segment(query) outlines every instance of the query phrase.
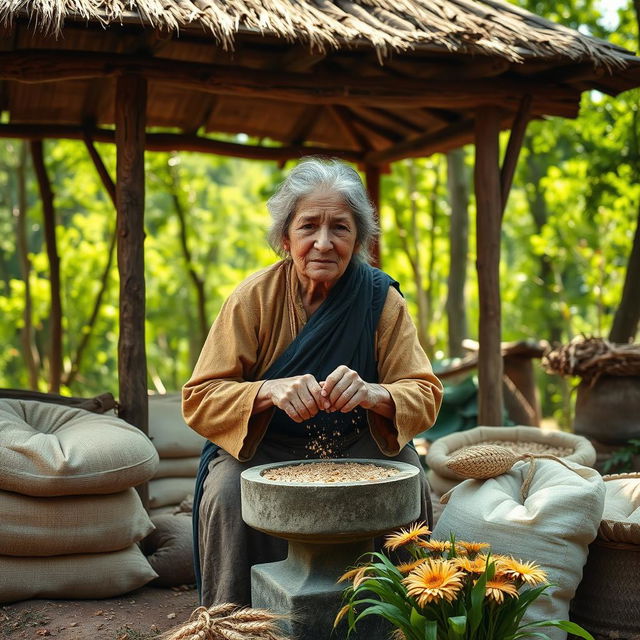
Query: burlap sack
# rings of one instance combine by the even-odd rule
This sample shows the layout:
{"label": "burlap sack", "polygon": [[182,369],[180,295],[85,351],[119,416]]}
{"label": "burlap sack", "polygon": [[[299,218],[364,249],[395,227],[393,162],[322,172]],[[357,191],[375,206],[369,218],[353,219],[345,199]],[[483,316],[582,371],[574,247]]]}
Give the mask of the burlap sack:
{"label": "burlap sack", "polygon": [[200,459],[199,455],[194,457],[176,458],[161,458],[157,469],[154,478],[177,477],[186,477],[195,478],[199,467]]}
{"label": "burlap sack", "polygon": [[149,397],[149,431],[150,437],[161,458],[168,458],[199,457],[206,440],[187,425],[182,415],[181,404],[181,394],[154,395]]}
{"label": "burlap sack", "polygon": [[135,488],[114,494],[104,495],[50,497],[30,497],[11,492],[0,491],[0,555],[23,556],[46,556],[85,553],[97,553],[121,550],[140,540],[153,531],[153,525],[143,506]]}
{"label": "burlap sack", "polygon": [[191,516],[183,513],[176,515],[160,515],[152,519],[156,528],[153,533],[142,542],[142,549],[150,564],[159,576],[151,584],[155,586],[168,587],[195,584],[195,578],[193,560],[193,543],[192,520]]}
{"label": "burlap sack", "polygon": [[177,505],[181,503],[187,495],[194,493],[195,482],[195,478],[160,478],[149,481],[149,506],[153,509],[170,505]]}
{"label": "burlap sack", "polygon": [[460,481],[464,478],[447,467],[447,463],[451,457],[452,453],[466,447],[478,445],[484,442],[501,441],[520,443],[536,443],[549,447],[570,448],[572,453],[562,458],[586,466],[593,466],[597,453],[587,438],[573,434],[555,431],[544,431],[536,427],[523,426],[503,427],[494,427],[480,426],[463,432],[459,432],[440,438],[431,444],[426,456],[427,465],[434,473],[443,478]]}
{"label": "burlap sack", "polygon": [[150,441],[139,429],[113,416],[95,414],[81,409],[40,402],[6,399],[0,399],[0,489],[33,496],[53,496],[87,494],[103,494],[119,492],[142,483],[152,477],[158,464],[158,455]]}
{"label": "burlap sack", "polygon": [[[493,553],[508,554],[527,561],[536,561],[547,573],[549,582],[556,585],[548,590],[552,597],[541,597],[529,608],[524,620],[531,621],[546,619],[569,619],[569,604],[581,579],[588,552],[588,546],[595,538],[604,508],[605,486],[598,472],[590,468],[571,463],[572,471],[552,460],[537,460],[535,474],[524,504],[519,494],[529,468],[529,463],[518,462],[510,472],[484,481],[465,480],[442,498],[448,502],[434,529],[433,539],[448,540],[452,532],[458,539],[490,543]],[[567,634],[556,629],[544,628],[544,632],[554,640],[564,640]]]}
{"label": "burlap sack", "polygon": [[115,597],[141,587],[157,576],[136,544],[124,550],[109,553],[70,555],[32,558],[0,556],[0,603],[5,603],[36,598],[87,599]]}

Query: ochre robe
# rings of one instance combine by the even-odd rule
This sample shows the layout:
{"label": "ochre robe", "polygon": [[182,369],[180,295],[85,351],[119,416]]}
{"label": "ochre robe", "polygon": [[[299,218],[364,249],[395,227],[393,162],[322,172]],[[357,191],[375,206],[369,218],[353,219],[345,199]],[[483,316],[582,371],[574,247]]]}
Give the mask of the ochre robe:
{"label": "ochre robe", "polygon": [[[245,279],[228,298],[211,328],[191,378],[183,387],[183,412],[186,422],[196,431],[242,462],[251,459],[267,429],[273,410],[252,415],[254,400],[264,381],[261,377],[294,339],[308,319],[300,298],[297,275],[291,261],[284,260],[262,270]],[[368,420],[372,435],[383,454],[394,456],[417,434],[433,425],[441,402],[442,385],[433,373],[431,365],[418,340],[415,327],[408,313],[405,301],[395,288],[390,287],[375,336],[375,350],[378,366],[379,383],[388,390],[395,405],[395,416],[392,421],[368,410]]]}

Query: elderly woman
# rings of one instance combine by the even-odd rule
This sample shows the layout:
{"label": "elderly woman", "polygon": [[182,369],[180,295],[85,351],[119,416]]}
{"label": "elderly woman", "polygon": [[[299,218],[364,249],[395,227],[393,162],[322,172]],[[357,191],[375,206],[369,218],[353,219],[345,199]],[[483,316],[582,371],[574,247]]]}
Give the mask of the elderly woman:
{"label": "elderly woman", "polygon": [[[368,266],[368,246],[377,229],[373,210],[357,172],[339,161],[302,160],[267,203],[273,221],[269,242],[284,259],[242,281],[225,303],[211,329],[192,376],[183,389],[183,413],[189,425],[210,441],[203,452],[194,503],[194,525],[196,561],[202,605],[224,602],[250,605],[250,568],[254,564],[286,558],[286,542],[251,529],[243,523],[240,511],[240,473],[249,467],[270,462],[325,457],[390,458],[420,466],[418,456],[410,444],[412,436],[434,424],[443,391],[420,344],[396,282],[380,270]],[[431,506],[423,473],[423,519],[431,520]]]}

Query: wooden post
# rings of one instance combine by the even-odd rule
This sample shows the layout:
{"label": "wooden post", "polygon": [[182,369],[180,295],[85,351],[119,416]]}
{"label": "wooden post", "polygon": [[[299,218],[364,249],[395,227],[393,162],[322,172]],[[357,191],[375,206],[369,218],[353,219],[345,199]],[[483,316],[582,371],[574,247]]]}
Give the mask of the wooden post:
{"label": "wooden post", "polygon": [[[366,184],[370,198],[375,210],[376,221],[380,224],[380,189],[381,171],[378,165],[367,164],[365,167],[365,174]],[[370,248],[373,266],[380,268],[381,266],[380,252],[381,230],[380,235],[375,239]]]}
{"label": "wooden post", "polygon": [[475,129],[475,168],[477,267],[479,294],[479,354],[478,371],[479,381],[479,402],[478,421],[480,425],[502,425],[503,392],[502,388],[503,366],[501,351],[501,311],[499,273],[500,257],[500,240],[502,205],[500,178],[499,149],[500,111],[495,107],[483,107],[476,110]]}
{"label": "wooden post", "polygon": [[[145,78],[132,74],[124,74],[117,79],[115,114],[117,157],[116,198],[117,202],[117,252],[120,288],[118,359],[120,417],[148,433],[147,371],[145,341],[144,223],[145,178],[144,165],[145,130],[147,87]],[[144,504],[148,506],[148,487],[144,485],[138,488]]]}
{"label": "wooden post", "polygon": [[62,307],[60,285],[60,260],[57,247],[54,198],[50,180],[45,165],[42,140],[32,140],[30,144],[33,163],[39,188],[42,203],[46,250],[49,264],[50,298],[50,346],[49,369],[49,383],[48,388],[50,393],[59,393],[62,374]]}

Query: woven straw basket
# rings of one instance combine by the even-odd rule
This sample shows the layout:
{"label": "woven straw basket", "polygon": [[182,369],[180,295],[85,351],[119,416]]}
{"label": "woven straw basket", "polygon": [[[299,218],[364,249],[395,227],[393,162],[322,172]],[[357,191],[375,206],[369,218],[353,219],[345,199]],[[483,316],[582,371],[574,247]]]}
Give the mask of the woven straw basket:
{"label": "woven straw basket", "polygon": [[[604,519],[601,523],[596,540],[590,545],[588,560],[584,568],[583,577],[571,606],[571,619],[580,624],[593,634],[609,638],[630,639],[640,638],[640,524]],[[604,477],[605,482],[622,479],[628,481],[630,485],[640,485],[640,473],[610,475]],[[605,501],[605,516],[608,510]]]}
{"label": "woven straw basket", "polygon": [[[481,426],[463,432],[455,433],[436,440],[430,447],[425,460],[429,468],[427,477],[433,491],[440,495],[446,493],[470,474],[460,474],[449,466],[453,456],[464,449],[490,443],[501,442],[507,449],[511,445],[527,443],[534,443],[537,447],[535,453],[544,453],[546,449],[551,453],[557,449],[569,449],[571,453],[561,458],[587,466],[592,466],[596,458],[595,450],[587,438],[568,433],[543,431],[536,427],[521,426],[509,427],[491,427]],[[500,461],[484,459],[480,449],[475,449],[477,459],[472,462],[477,471],[472,477],[483,478],[495,476],[495,467]],[[503,473],[512,466],[505,459]]]}

